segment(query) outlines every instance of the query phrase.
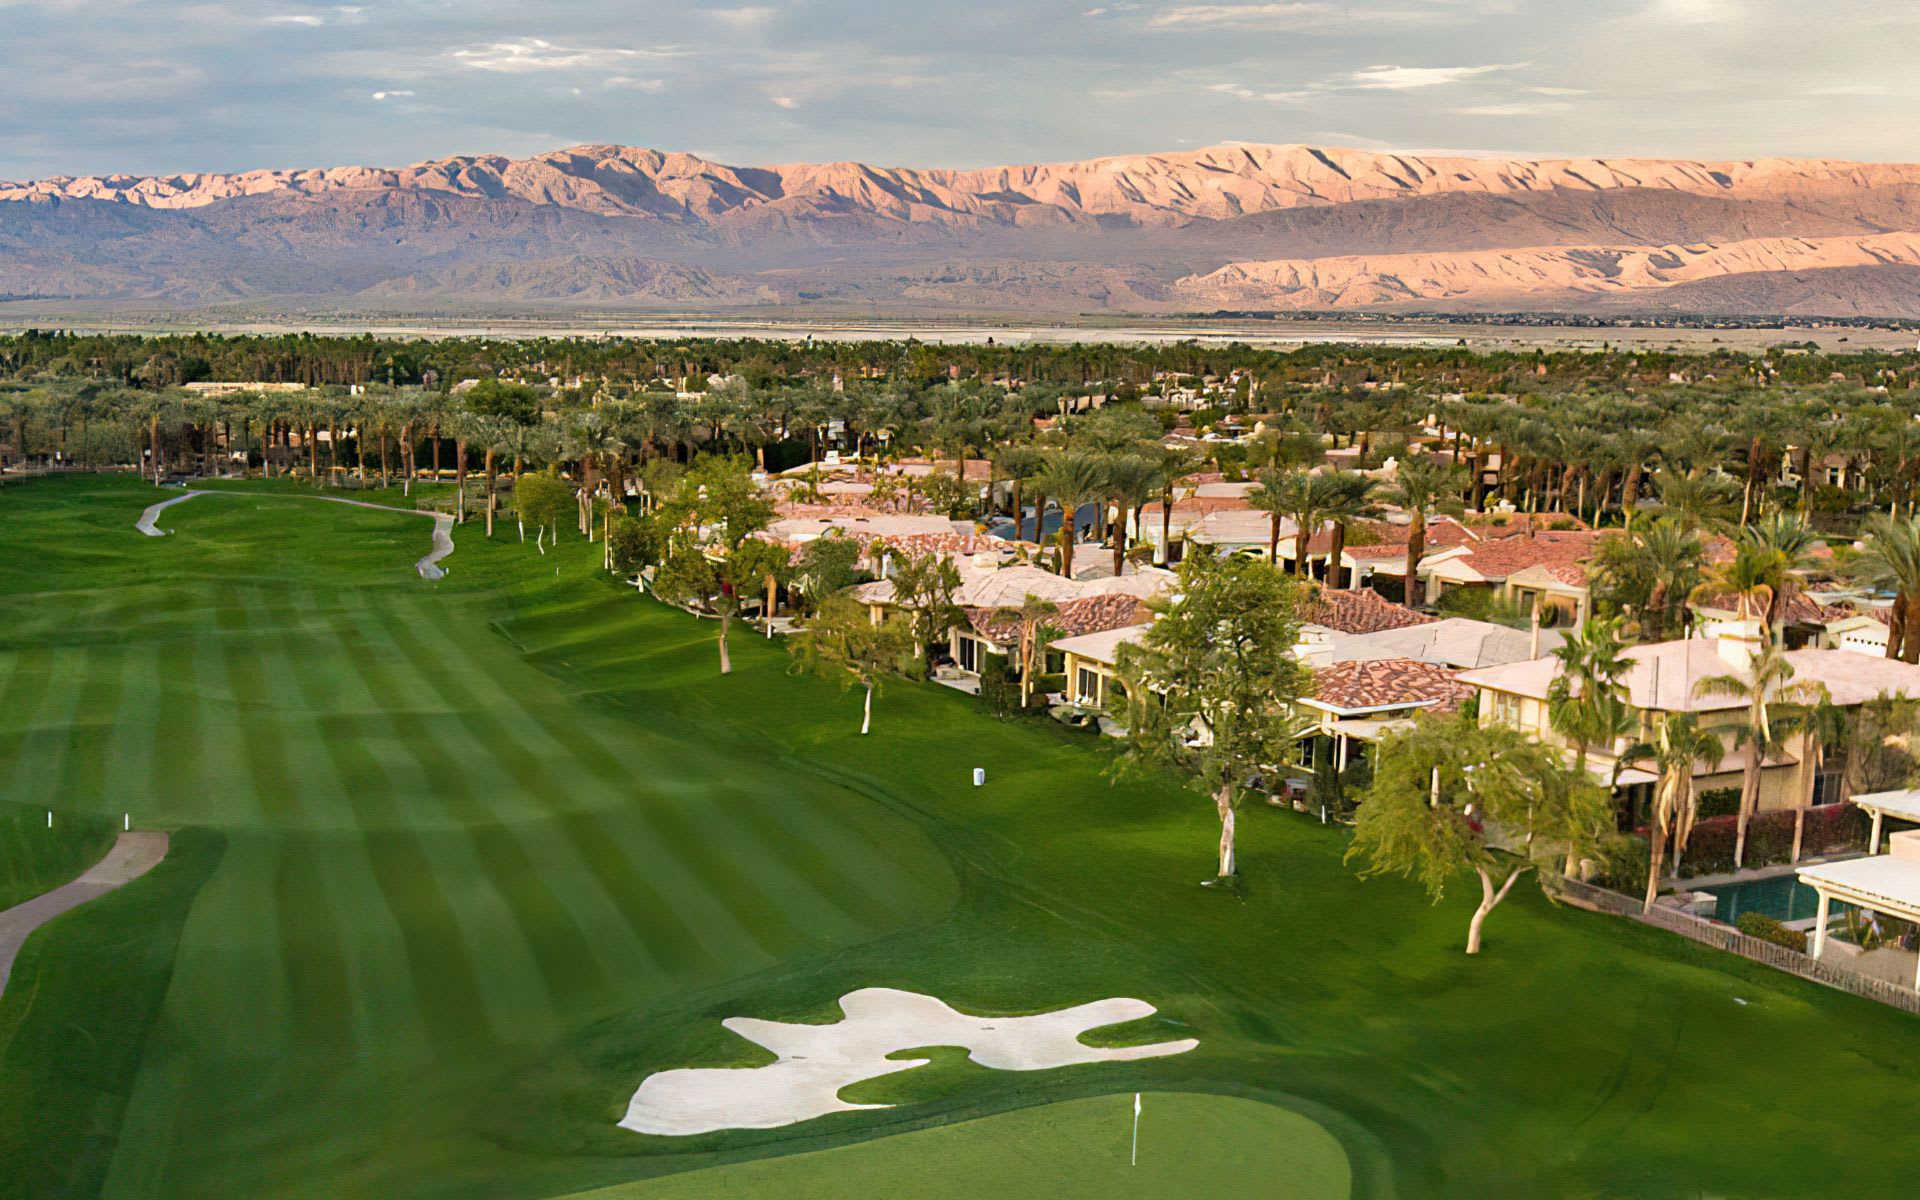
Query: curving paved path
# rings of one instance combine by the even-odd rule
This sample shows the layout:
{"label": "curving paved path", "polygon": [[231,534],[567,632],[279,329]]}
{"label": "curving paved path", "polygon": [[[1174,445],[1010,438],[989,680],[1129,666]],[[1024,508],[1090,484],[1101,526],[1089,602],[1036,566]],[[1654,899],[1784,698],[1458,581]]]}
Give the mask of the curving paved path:
{"label": "curving paved path", "polygon": [[166,536],[170,531],[159,529],[156,524],[158,516],[168,508],[199,496],[227,494],[328,501],[387,512],[431,516],[434,521],[430,554],[416,561],[415,568],[422,578],[434,581],[444,577],[446,571],[437,564],[455,551],[451,535],[455,520],[450,514],[398,508],[340,497],[322,496],[288,496],[276,493],[257,493],[222,489],[218,491],[190,490],[182,495],[148,506],[136,524],[136,529],[147,536],[156,537]]}
{"label": "curving paved path", "polygon": [[14,959],[29,936],[38,928],[58,916],[143,875],[163,859],[168,849],[168,835],[160,832],[123,832],[107,855],[75,881],[0,913],[0,993],[4,992]]}

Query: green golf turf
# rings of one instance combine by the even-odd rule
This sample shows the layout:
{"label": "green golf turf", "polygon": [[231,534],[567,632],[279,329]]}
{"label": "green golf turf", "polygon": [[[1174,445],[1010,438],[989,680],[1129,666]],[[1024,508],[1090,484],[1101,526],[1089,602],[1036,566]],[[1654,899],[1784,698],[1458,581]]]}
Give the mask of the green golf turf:
{"label": "green golf turf", "polygon": [[[1482,957],[1465,958],[1466,890],[1436,909],[1401,881],[1357,882],[1341,861],[1345,834],[1276,810],[1243,814],[1241,893],[1202,889],[1217,832],[1208,802],[1169,780],[1109,783],[1109,746],[1048,723],[996,723],[970,699],[935,686],[896,686],[878,700],[872,737],[858,737],[860,696],[790,673],[782,648],[741,633],[731,677],[717,676],[712,625],[637,597],[597,573],[598,547],[571,538],[550,555],[465,525],[438,584],[412,575],[429,535],[422,518],[270,496],[204,496],[167,512],[168,539],[141,538],[131,525],[157,489],[100,476],[19,484],[0,499],[0,775],[14,804],[215,836],[204,879],[123,888],[124,954],[64,919],[35,937],[0,1008],[0,1029],[110,1018],[117,972],[142,980],[176,902],[185,909],[163,1001],[130,1050],[83,1038],[0,1045],[0,1091],[70,1098],[30,1133],[0,1121],[4,1161],[61,1164],[36,1175],[0,1174],[0,1195],[543,1197],[671,1175],[675,1195],[729,1194],[733,1170],[773,1173],[757,1194],[782,1195],[781,1157],[844,1146],[872,1171],[911,1170],[914,1131],[1084,1098],[1147,1090],[1229,1093],[1304,1117],[1341,1142],[1358,1196],[1808,1196],[1901,1194],[1920,1157],[1881,1115],[1911,1088],[1920,1021],[1628,923],[1551,907],[1529,887],[1492,917]],[[1093,1040],[1200,1039],[1186,1056],[1027,1073],[992,1072],[938,1049],[935,1064],[860,1086],[854,1099],[902,1104],[775,1130],[654,1139],[615,1127],[635,1086],[652,1070],[764,1060],[719,1024],[730,1015],[829,1021],[842,994],[862,986],[908,987],[979,1013],[1032,1012],[1114,995],[1150,1000],[1161,1015]],[[1092,1172],[1034,1194],[1109,1196]]]}
{"label": "green golf turf", "polygon": [[[113,845],[116,827],[101,813],[66,813],[50,829],[45,809],[29,809],[19,805],[0,803],[0,911],[73,880],[102,858]],[[30,676],[14,673],[6,677],[7,685],[16,683],[23,693],[31,684]],[[0,694],[0,712],[8,711],[5,696]]]}
{"label": "green golf turf", "polygon": [[1131,1164],[1132,1094],[1073,1100],[798,1156],[740,1164],[581,1194],[571,1200],[687,1200],[721,1194],[814,1198],[910,1196],[920,1200],[969,1200],[984,1196],[1102,1196],[1120,1200],[1195,1195],[1260,1197],[1264,1200],[1342,1200],[1350,1194],[1350,1171],[1340,1143],[1312,1121],[1274,1106],[1232,1097],[1152,1093],[1145,1096],[1136,1166]]}

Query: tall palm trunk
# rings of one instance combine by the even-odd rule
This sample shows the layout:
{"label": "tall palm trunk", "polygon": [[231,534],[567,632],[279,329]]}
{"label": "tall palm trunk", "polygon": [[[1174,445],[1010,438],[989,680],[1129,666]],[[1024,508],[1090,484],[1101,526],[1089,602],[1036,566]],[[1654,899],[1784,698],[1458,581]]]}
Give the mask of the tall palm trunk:
{"label": "tall palm trunk", "polygon": [[486,492],[485,537],[492,538],[494,530],[494,521],[497,508],[497,462],[495,449],[490,445],[486,450],[484,467],[486,480]]}
{"label": "tall palm trunk", "polygon": [[1327,586],[1336,590],[1346,586],[1341,580],[1346,573],[1343,562],[1347,533],[1347,524],[1343,521],[1334,523],[1331,537],[1327,575]]}
{"label": "tall palm trunk", "polygon": [[1405,569],[1406,573],[1404,592],[1404,602],[1408,608],[1417,608],[1421,599],[1421,587],[1417,574],[1418,562],[1424,557],[1425,543],[1425,514],[1421,510],[1410,513],[1411,520]]}
{"label": "tall palm trunk", "polygon": [[456,520],[462,524],[466,520],[465,491],[467,473],[468,451],[467,441],[464,437],[456,439]]}

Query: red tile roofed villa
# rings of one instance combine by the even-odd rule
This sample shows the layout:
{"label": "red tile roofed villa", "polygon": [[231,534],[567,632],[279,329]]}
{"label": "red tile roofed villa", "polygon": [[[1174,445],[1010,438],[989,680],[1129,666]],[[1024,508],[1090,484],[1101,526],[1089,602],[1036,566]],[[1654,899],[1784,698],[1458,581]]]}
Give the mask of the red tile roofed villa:
{"label": "red tile roofed villa", "polygon": [[[1697,713],[1704,727],[1722,735],[1727,750],[1718,770],[1697,769],[1694,782],[1697,790],[1739,786],[1746,750],[1734,746],[1734,734],[1746,721],[1744,702],[1732,697],[1698,695],[1697,682],[1712,675],[1740,675],[1762,644],[1759,621],[1726,622],[1707,628],[1706,636],[1635,646],[1624,653],[1631,665],[1625,680],[1628,704],[1641,715],[1643,732],[1660,713]],[[1785,653],[1795,672],[1791,683],[1824,685],[1832,705],[1846,710],[1885,696],[1920,698],[1920,667],[1843,650],[1801,649]],[[1460,680],[1479,689],[1478,716],[1483,724],[1503,723],[1546,742],[1571,749],[1565,738],[1551,729],[1547,713],[1548,691],[1560,667],[1557,659],[1546,657],[1464,672]],[[1808,733],[1801,732],[1784,753],[1763,764],[1759,797],[1760,811],[1800,808],[1843,799],[1830,793],[1833,779],[1813,774]],[[1589,769],[1603,781],[1611,777],[1618,755],[1633,738],[1589,749]],[[1654,777],[1644,770],[1627,769],[1620,776],[1625,801],[1637,806]]]}
{"label": "red tile roofed villa", "polygon": [[1338,771],[1363,758],[1371,744],[1406,726],[1417,713],[1450,713],[1475,694],[1474,687],[1461,683],[1458,671],[1437,664],[1404,658],[1346,661],[1314,670],[1312,695],[1299,701],[1301,710],[1314,718],[1295,734],[1301,748],[1297,765],[1311,769],[1329,761]]}
{"label": "red tile roofed villa", "polygon": [[1436,618],[1389,601],[1368,589],[1349,590],[1315,587],[1300,602],[1297,615],[1303,625],[1322,627],[1330,631],[1345,634],[1371,633],[1429,623]]}
{"label": "red tile roofed villa", "polygon": [[1089,709],[1107,710],[1118,696],[1117,660],[1122,646],[1141,642],[1151,625],[1144,622],[1052,640],[1048,645],[1049,655],[1061,655],[1061,671],[1065,676],[1068,698],[1074,703]]}
{"label": "red tile roofed villa", "polygon": [[[1469,546],[1425,557],[1419,567],[1429,603],[1436,602],[1445,591],[1476,586],[1500,591],[1524,606],[1530,600],[1544,606],[1570,609],[1566,616],[1570,623],[1577,623],[1586,616],[1587,600],[1585,565],[1597,552],[1599,540],[1608,535],[1589,531],[1543,531],[1527,536],[1513,536],[1477,542]],[[1507,586],[1518,576],[1519,587]],[[1552,624],[1543,608],[1543,622]]]}

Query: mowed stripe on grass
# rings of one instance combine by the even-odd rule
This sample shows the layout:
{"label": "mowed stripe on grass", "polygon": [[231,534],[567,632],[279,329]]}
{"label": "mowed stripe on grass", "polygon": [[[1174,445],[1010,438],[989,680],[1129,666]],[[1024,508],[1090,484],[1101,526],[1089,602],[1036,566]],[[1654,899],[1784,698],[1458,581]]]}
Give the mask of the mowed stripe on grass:
{"label": "mowed stripe on grass", "polygon": [[[141,569],[64,610],[33,605],[45,643],[4,655],[0,731],[28,795],[71,795],[79,808],[133,812],[141,823],[218,825],[229,833],[224,855],[186,921],[155,1059],[145,1064],[127,1119],[143,1143],[126,1148],[114,1179],[180,1195],[330,1191],[324,1175],[300,1180],[294,1164],[326,1162],[331,1170],[392,1170],[394,1124],[443,1125],[457,1109],[486,1103],[493,1081],[533,1048],[612,1014],[778,964],[810,949],[868,938],[915,916],[910,904],[878,905],[876,896],[909,897],[933,913],[953,899],[930,844],[869,801],[811,782],[798,788],[761,760],[747,763],[584,705],[500,638],[470,598],[371,569],[342,580],[338,564],[374,559],[404,515],[327,511],[293,501],[177,512],[178,537],[128,544]],[[873,857],[863,870],[820,856],[815,843]]]}

